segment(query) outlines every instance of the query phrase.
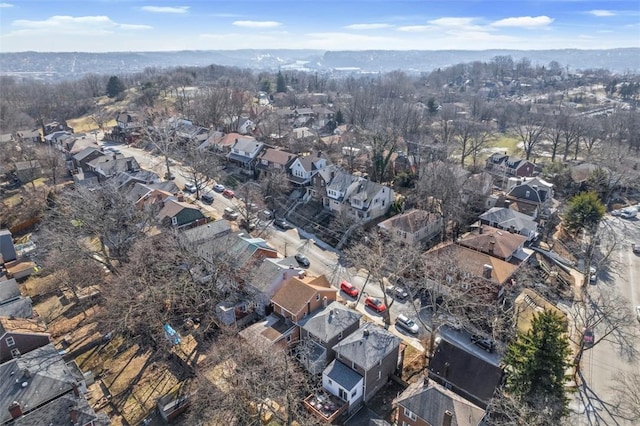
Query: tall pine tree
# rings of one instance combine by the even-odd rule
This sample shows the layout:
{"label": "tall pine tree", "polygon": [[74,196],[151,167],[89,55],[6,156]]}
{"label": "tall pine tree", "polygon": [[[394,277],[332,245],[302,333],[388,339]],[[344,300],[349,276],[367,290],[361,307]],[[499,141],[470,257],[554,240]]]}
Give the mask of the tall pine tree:
{"label": "tall pine tree", "polygon": [[116,76],[111,76],[107,84],[106,93],[109,98],[113,98],[117,96],[125,90],[125,87],[121,80]]}
{"label": "tall pine tree", "polygon": [[280,93],[284,93],[287,91],[286,84],[284,77],[281,72],[282,71],[279,71],[277,76],[277,80],[276,84],[277,88],[276,87],[276,92]]}
{"label": "tall pine tree", "polygon": [[545,311],[533,318],[531,329],[525,333],[519,333],[517,339],[508,345],[504,359],[507,375],[506,389],[514,398],[536,410],[545,413],[552,419],[557,420],[566,414],[568,401],[565,386],[568,378],[566,373],[570,365],[569,358],[571,354],[564,319],[550,311]]}

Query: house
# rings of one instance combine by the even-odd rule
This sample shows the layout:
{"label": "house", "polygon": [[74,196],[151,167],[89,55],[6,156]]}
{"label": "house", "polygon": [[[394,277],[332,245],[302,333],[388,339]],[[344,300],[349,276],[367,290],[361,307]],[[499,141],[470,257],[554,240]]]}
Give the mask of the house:
{"label": "house", "polygon": [[87,147],[76,153],[72,158],[73,166],[78,169],[82,170],[84,172],[90,171],[89,163],[95,159],[99,157],[105,156],[104,152],[96,148],[92,147]]}
{"label": "house", "polygon": [[290,318],[284,318],[276,313],[272,313],[264,319],[240,331],[239,335],[247,341],[264,349],[267,349],[272,346],[278,346],[284,348],[288,348],[295,343],[298,327],[292,322]]}
{"label": "house", "polygon": [[47,329],[44,323],[31,319],[22,319],[6,317],[0,317],[0,364],[17,357],[50,343],[50,334],[46,332]]}
{"label": "house", "polygon": [[565,327],[567,327],[567,314],[557,307],[534,290],[528,288],[524,288],[514,301],[516,326],[518,332],[525,333],[530,330],[534,317],[546,311],[550,311],[552,312],[565,321]]}
{"label": "house", "polygon": [[326,188],[340,168],[336,165],[331,164],[318,170],[311,179],[310,184],[307,188],[307,197],[311,197],[315,201],[322,201],[326,196]]}
{"label": "house", "polygon": [[400,369],[400,339],[386,330],[369,322],[364,326],[343,339],[333,347],[336,357],[323,371],[322,379],[323,387],[332,394],[349,403],[349,411],[353,410],[362,402],[368,402],[382,386],[386,384],[390,376]]}
{"label": "house", "polygon": [[527,160],[505,154],[493,153],[486,161],[485,169],[495,176],[504,180],[510,177],[528,177],[533,176],[535,169],[535,164]]}
{"label": "house", "polygon": [[21,142],[36,143],[42,143],[43,141],[40,131],[37,129],[32,130],[25,130],[16,132],[17,139]]}
{"label": "house", "polygon": [[397,409],[395,421],[397,425],[412,426],[455,426],[479,426],[485,414],[485,410],[472,403],[449,389],[425,377],[414,382],[408,387],[392,402]]}
{"label": "house", "polygon": [[553,184],[547,182],[540,178],[510,179],[509,180],[506,192],[507,194],[507,199],[530,205],[536,208],[534,217],[548,218],[553,212]]}
{"label": "house", "polygon": [[334,360],[335,354],[333,347],[341,340],[356,331],[359,327],[362,314],[346,307],[337,301],[333,301],[323,308],[312,313],[299,321],[301,342],[297,349],[297,356],[311,374],[318,374],[325,368],[328,363]]}
{"label": "house", "polygon": [[259,157],[255,167],[261,177],[266,176],[272,173],[278,173],[280,172],[288,174],[290,164],[298,157],[294,154],[286,151],[270,148],[266,148]]}
{"label": "house", "polygon": [[21,298],[21,292],[18,285],[17,281],[14,279],[7,279],[3,275],[0,279],[0,306],[19,299]]}
{"label": "house", "polygon": [[117,113],[116,120],[116,126],[121,132],[126,133],[141,128],[143,125],[142,121],[138,114],[134,113],[131,113],[124,111]]}
{"label": "house", "polygon": [[[315,135],[316,134],[307,127],[303,126],[304,127],[299,127],[292,129],[292,133],[294,138],[296,139],[300,139],[314,137]],[[300,124],[305,124],[307,123],[306,119],[302,121],[301,120]]]}
{"label": "house", "polygon": [[29,161],[15,162],[15,172],[19,180],[23,183],[30,182],[41,177],[42,175],[42,170],[40,164],[37,160],[31,160]]}
{"label": "house", "polygon": [[264,146],[264,144],[252,138],[242,137],[244,138],[238,138],[231,147],[230,153],[227,156],[228,160],[232,163],[242,168],[246,171],[252,171],[258,157]]}
{"label": "house", "polygon": [[224,219],[220,219],[206,224],[185,230],[181,235],[184,238],[192,244],[201,244],[210,241],[229,235],[231,232],[231,228],[228,221]]}
{"label": "house", "polygon": [[[11,422],[12,426],[52,425],[97,426],[107,426],[111,424],[109,419],[104,413],[96,414],[82,394],[77,396],[73,393],[67,393],[38,408],[25,414],[22,414]],[[18,415],[18,407],[22,413],[22,405],[13,408],[15,414]]]}
{"label": "house", "polygon": [[331,180],[326,186],[325,195],[323,198],[323,203],[324,207],[336,212],[341,212],[344,201],[350,193],[354,185],[359,182],[362,178],[349,174],[344,170],[340,169],[331,172]]}
{"label": "house", "polygon": [[429,371],[429,378],[481,408],[486,409],[497,387],[501,384],[503,377],[503,370],[498,366],[486,361],[443,338],[438,345],[428,367]]}
{"label": "house", "polygon": [[316,154],[312,153],[308,155],[299,156],[293,161],[289,167],[290,173],[290,179],[293,184],[299,186],[305,186],[309,184],[313,175],[319,170],[324,168],[328,165],[328,161],[321,151],[317,151]]}
{"label": "house", "polygon": [[198,126],[187,120],[177,120],[174,124],[174,132],[177,142],[182,145],[194,143],[197,146],[199,146],[208,139],[208,129]]}
{"label": "house", "polygon": [[167,200],[159,211],[157,216],[159,220],[163,225],[173,227],[177,229],[196,226],[206,222],[206,218],[197,206],[187,203],[174,200]]}
{"label": "house", "polygon": [[439,235],[442,229],[442,217],[434,213],[416,209],[410,209],[408,211],[392,217],[378,224],[378,228],[384,231],[389,235],[396,239],[409,244],[417,243],[430,240]]}
{"label": "house", "polygon": [[154,172],[150,170],[139,170],[131,169],[133,170],[119,171],[112,178],[112,184],[116,186],[121,191],[128,191],[128,189],[139,183],[144,184],[151,184],[159,182],[159,176]]}
{"label": "house", "polygon": [[97,175],[100,182],[102,182],[116,175],[117,173],[122,172],[132,173],[139,172],[141,168],[135,157],[124,157],[119,154],[114,154],[112,155],[107,155],[95,158],[87,163],[89,170]]}
{"label": "house", "polygon": [[531,255],[532,251],[524,252],[524,246],[528,238],[522,235],[505,231],[486,225],[480,225],[477,229],[464,235],[457,240],[457,244],[481,252],[508,262],[518,264],[524,261]]}
{"label": "house", "polygon": [[344,212],[350,217],[362,221],[368,221],[384,215],[388,212],[395,198],[393,190],[386,186],[368,180],[362,177],[356,177],[341,170],[334,173],[330,183],[326,187],[326,195],[323,199],[323,205],[331,211],[339,213]]}
{"label": "house", "polygon": [[73,129],[67,125],[66,121],[62,120],[63,121],[54,121],[44,124],[43,125],[44,135],[46,136],[59,131],[71,133],[75,133]]}
{"label": "house", "polygon": [[292,278],[282,286],[272,298],[271,303],[274,311],[283,317],[291,319],[292,322],[297,323],[312,313],[319,309],[327,306],[327,304],[336,300],[337,289],[331,286],[331,285],[324,275],[317,277],[296,276]]}
{"label": "house", "polygon": [[494,207],[479,216],[480,223],[501,229],[510,232],[517,233],[526,237],[529,242],[538,237],[538,224],[534,221],[532,217],[509,208],[501,207]]}
{"label": "house", "polygon": [[255,123],[251,120],[247,118],[243,117],[241,117],[238,121],[238,132],[244,135],[251,134],[255,129]]}
{"label": "house", "polygon": [[2,262],[1,263],[9,262],[17,259],[17,255],[13,241],[12,234],[9,229],[0,229],[0,254]]}
{"label": "house", "polygon": [[14,135],[11,133],[6,133],[4,134],[0,134],[0,144],[4,145],[5,144],[12,143],[16,142]]}
{"label": "house", "polygon": [[48,134],[44,137],[44,142],[49,145],[55,147],[59,150],[65,152],[71,151],[75,137],[71,132],[65,131],[56,131]]}
{"label": "house", "polygon": [[232,133],[224,134],[220,132],[213,132],[207,140],[208,144],[206,145],[213,151],[221,154],[228,155],[231,151],[233,145],[237,142],[241,140],[247,141],[247,143],[252,142],[258,142],[253,136],[242,135],[238,133]]}

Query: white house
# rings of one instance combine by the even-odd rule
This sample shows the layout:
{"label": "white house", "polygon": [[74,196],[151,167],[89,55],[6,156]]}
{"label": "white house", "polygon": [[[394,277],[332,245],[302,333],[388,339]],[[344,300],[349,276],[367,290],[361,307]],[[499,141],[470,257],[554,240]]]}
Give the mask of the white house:
{"label": "white house", "polygon": [[326,167],[328,163],[326,158],[325,158],[320,150],[317,153],[298,157],[290,164],[289,169],[291,174],[290,179],[295,185],[308,185],[310,182],[312,177],[317,171]]}
{"label": "white house", "polygon": [[246,169],[251,169],[255,163],[257,157],[264,147],[264,144],[252,138],[237,138],[231,148],[231,150],[228,156],[229,161],[238,165]]}

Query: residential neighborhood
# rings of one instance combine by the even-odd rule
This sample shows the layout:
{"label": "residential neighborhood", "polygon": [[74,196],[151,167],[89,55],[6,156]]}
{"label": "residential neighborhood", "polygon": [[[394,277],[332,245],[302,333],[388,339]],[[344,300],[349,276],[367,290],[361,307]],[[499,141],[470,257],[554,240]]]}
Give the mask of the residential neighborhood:
{"label": "residential neighborhood", "polygon": [[[640,205],[640,186],[635,129],[637,99],[619,93],[624,82],[606,73],[580,73],[521,64],[499,57],[477,65],[447,68],[424,76],[359,77],[363,87],[346,77],[319,82],[292,71],[245,75],[254,85],[225,85],[211,77],[217,72],[231,80],[237,69],[152,70],[127,80],[116,96],[97,95],[95,108],[76,114],[54,113],[2,129],[0,264],[0,401],[4,406],[1,424],[158,425],[162,424],[349,425],[501,425],[517,411],[520,424],[559,424],[574,418],[576,424],[622,424],[635,413],[622,397],[634,388],[611,389],[613,372],[598,368],[608,360],[624,373],[637,373],[634,357],[638,332],[636,282],[640,261],[631,245],[640,242],[640,228],[634,217]],[[582,117],[591,110],[600,127],[595,137]],[[604,399],[618,403],[610,413],[596,405]],[[615,102],[615,113],[596,113]],[[560,100],[558,93],[572,93],[572,102]],[[579,137],[570,132],[568,123],[581,128]],[[534,384],[519,386],[529,372]],[[538,423],[542,412],[554,421]]]}

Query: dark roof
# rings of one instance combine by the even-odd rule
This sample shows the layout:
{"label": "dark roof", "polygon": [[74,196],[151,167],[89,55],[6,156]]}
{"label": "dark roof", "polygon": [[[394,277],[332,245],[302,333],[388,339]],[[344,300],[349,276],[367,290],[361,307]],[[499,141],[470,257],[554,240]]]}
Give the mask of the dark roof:
{"label": "dark roof", "polygon": [[424,378],[424,380],[419,380],[410,385],[395,401],[399,405],[409,410],[428,423],[434,425],[442,424],[447,411],[452,414],[452,419],[451,426],[476,426],[482,421],[485,411],[459,395],[434,382]]}
{"label": "dark roof", "polygon": [[354,362],[367,371],[393,351],[398,350],[400,339],[388,331],[378,326],[368,323],[358,330],[345,338],[334,346],[333,349],[336,353],[349,360]]}
{"label": "dark roof", "polygon": [[12,418],[7,408],[12,402],[17,401],[21,406],[24,414],[62,395],[72,391],[76,381],[53,344],[49,344],[29,352],[16,359],[0,364],[0,407],[4,407],[0,412],[0,422],[4,423]]}
{"label": "dark roof", "polygon": [[79,162],[81,161],[93,153],[98,153],[100,157],[101,156],[105,156],[104,152],[92,147],[87,147],[77,153],[73,156],[74,159]]}
{"label": "dark roof", "polygon": [[33,312],[32,301],[30,297],[25,298],[21,297],[10,302],[0,305],[0,316],[14,317],[19,318],[29,318],[33,317],[34,313]]}
{"label": "dark roof", "polygon": [[300,327],[324,342],[329,341],[354,324],[359,322],[363,315],[351,309],[344,307],[341,303],[334,301],[324,308],[313,313],[299,322]]}
{"label": "dark roof", "polygon": [[529,234],[537,230],[537,224],[532,217],[508,208],[494,207],[479,216],[480,219],[488,222],[495,223],[501,228],[507,229],[513,226],[516,231],[519,232],[525,231]]}
{"label": "dark roof", "polygon": [[15,279],[11,279],[4,281],[0,281],[0,306],[10,301],[20,298],[21,294],[19,287]]}
{"label": "dark roof", "polygon": [[[103,415],[98,416],[84,397],[78,397],[72,393],[68,393],[56,399],[45,405],[13,421],[12,425],[17,426],[47,425],[50,426],[68,426],[74,424],[84,425],[93,421],[95,426],[106,426],[110,424],[109,419]],[[73,422],[71,419],[71,406],[77,411],[77,421]]]}
{"label": "dark roof", "polygon": [[17,255],[13,241],[11,232],[7,229],[0,229],[0,254],[4,260],[4,262],[8,262],[16,259]]}
{"label": "dark roof", "polygon": [[482,359],[442,338],[430,362],[429,369],[429,375],[452,385],[452,390],[457,393],[477,404],[487,404],[494,394],[495,390],[502,380],[503,372],[501,368]]}
{"label": "dark roof", "polygon": [[346,366],[341,362],[337,360],[333,360],[325,369],[323,372],[329,378],[339,384],[344,388],[349,390],[353,389],[360,380],[364,380],[362,376],[352,369]]}
{"label": "dark roof", "polygon": [[193,243],[203,242],[215,239],[228,234],[232,231],[228,221],[224,219],[219,219],[219,220],[211,222],[207,224],[192,228],[185,231],[182,234],[186,239]]}

